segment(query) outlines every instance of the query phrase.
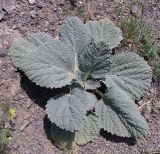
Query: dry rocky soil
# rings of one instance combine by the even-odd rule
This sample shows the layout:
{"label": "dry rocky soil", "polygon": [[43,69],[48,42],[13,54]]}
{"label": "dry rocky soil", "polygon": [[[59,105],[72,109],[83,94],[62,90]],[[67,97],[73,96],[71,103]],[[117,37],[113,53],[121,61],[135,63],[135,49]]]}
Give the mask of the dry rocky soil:
{"label": "dry rocky soil", "polygon": [[[9,143],[10,153],[13,154],[60,154],[61,152],[54,144],[50,137],[50,124],[44,111],[46,100],[54,94],[56,94],[60,91],[56,89],[50,90],[37,86],[25,77],[23,73],[18,71],[11,62],[8,55],[11,41],[18,36],[25,36],[26,33],[31,32],[44,31],[50,34],[54,37],[56,37],[58,33],[58,27],[63,21],[66,15],[77,15],[83,18],[85,14],[84,2],[79,0],[75,1],[59,0],[34,0],[17,0],[0,0],[0,101],[10,101],[12,107],[17,111],[16,116],[13,120],[14,127],[13,134],[13,140]],[[143,113],[149,124],[150,130],[148,137],[149,138],[136,140],[131,138],[122,138],[114,136],[106,132],[102,132],[103,137],[99,137],[92,142],[82,147],[77,147],[77,153],[80,154],[160,154],[160,97],[159,99],[160,90],[158,81],[153,83],[151,89],[139,103],[142,107],[145,103],[145,111],[143,108]],[[104,18],[109,18],[114,21],[116,20],[118,11],[122,8],[127,8],[131,0],[92,0],[92,20]],[[155,31],[155,40],[158,44],[160,41],[160,0],[146,0],[144,22],[152,27]],[[139,3],[137,2],[133,11],[139,16]]]}

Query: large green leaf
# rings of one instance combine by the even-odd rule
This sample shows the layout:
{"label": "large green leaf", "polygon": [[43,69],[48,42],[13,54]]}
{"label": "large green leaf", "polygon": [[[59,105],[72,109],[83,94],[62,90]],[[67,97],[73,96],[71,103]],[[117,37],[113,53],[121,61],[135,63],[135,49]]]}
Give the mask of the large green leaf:
{"label": "large green leaf", "polygon": [[133,100],[122,90],[118,87],[111,87],[113,88],[109,88],[102,100],[101,100],[97,103],[96,110],[100,115],[101,120],[102,124],[102,128],[113,134],[120,136],[127,137],[137,137],[135,138],[146,136],[148,133],[148,127],[147,123],[143,117],[140,113],[137,106]]}
{"label": "large green leaf", "polygon": [[79,19],[76,17],[67,17],[64,22],[60,28],[60,40],[61,40],[67,43],[70,43],[78,49],[78,53],[81,53],[87,44],[89,44],[93,38],[97,43],[101,41],[102,41],[109,45],[109,48],[115,48],[120,42],[123,38],[122,37],[122,31],[112,23],[109,19],[96,21],[89,21],[85,24]]}
{"label": "large green leaf", "polygon": [[[53,98],[48,101],[46,107],[46,111],[51,122],[56,124],[56,125],[62,129],[65,129],[69,131],[74,132],[75,130],[79,130],[83,127],[86,115],[88,110],[92,107],[93,107],[93,103],[95,105],[96,100],[93,100],[92,94],[85,92],[81,86],[77,85],[73,85],[72,88],[71,93],[63,96],[57,99]],[[94,103],[90,101],[95,101]]]}
{"label": "large green leaf", "polygon": [[81,53],[86,45],[90,43],[91,39],[91,34],[86,25],[77,17],[68,17],[63,21],[65,22],[61,25],[59,34],[60,36],[60,40],[62,40],[64,42],[72,44],[72,46],[73,46],[77,49],[77,53]]}
{"label": "large green leaf", "polygon": [[79,145],[83,145],[89,142],[90,141],[94,140],[99,134],[101,128],[100,121],[99,117],[91,113],[87,116],[87,117],[85,121],[85,123],[82,129],[81,129],[75,133],[75,142]]}
{"label": "large green leaf", "polygon": [[87,47],[86,45],[85,51],[78,55],[79,67],[80,71],[84,72],[83,73],[82,75],[84,76],[83,78],[85,82],[87,78],[87,77],[92,76],[94,78],[100,78],[104,77],[105,73],[107,73],[109,70],[111,62],[110,60],[111,54],[111,50],[107,48],[109,47],[103,42],[100,42],[96,44],[93,42],[91,42]]}
{"label": "large green leaf", "polygon": [[106,20],[92,21],[88,21],[86,24],[92,34],[92,38],[97,42],[103,41],[104,42],[109,45],[109,48],[112,49],[116,47],[117,47],[117,46],[123,38],[122,37],[122,30],[121,32],[120,28],[116,27],[113,22],[112,22],[108,19],[104,19]]}
{"label": "large green leaf", "polygon": [[27,38],[18,38],[14,40],[11,46],[11,51],[10,53],[11,59],[16,67],[17,67],[24,71],[27,76],[34,82],[38,85],[45,87],[56,88],[64,86],[70,83],[74,77],[75,61],[75,52],[71,45],[58,41],[53,40],[48,34],[42,33],[35,33],[37,34],[32,33],[27,36]]}
{"label": "large green leaf", "polygon": [[139,100],[150,87],[151,85],[152,73],[151,68],[143,58],[139,57],[140,56],[134,53],[120,53],[115,55],[111,58],[112,64],[110,70],[106,75],[106,79],[104,82],[107,86],[108,87],[116,87],[122,90],[134,100]]}

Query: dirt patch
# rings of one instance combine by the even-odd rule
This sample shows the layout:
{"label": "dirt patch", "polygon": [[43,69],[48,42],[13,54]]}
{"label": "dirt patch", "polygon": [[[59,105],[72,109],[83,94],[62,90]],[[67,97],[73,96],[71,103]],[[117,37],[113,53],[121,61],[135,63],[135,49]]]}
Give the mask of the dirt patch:
{"label": "dirt patch", "polygon": [[[58,27],[62,22],[66,15],[73,14],[83,17],[84,13],[84,5],[83,1],[77,1],[74,6],[69,1],[49,0],[37,0],[35,4],[30,5],[27,0],[0,0],[1,7],[3,7],[4,17],[0,22],[0,99],[6,100],[10,100],[11,104],[17,111],[16,117],[13,121],[15,125],[14,128],[14,136],[13,140],[10,144],[11,152],[13,154],[59,154],[60,152],[50,140],[50,124],[48,121],[44,112],[44,107],[47,99],[60,91],[58,90],[50,90],[37,86],[25,77],[22,73],[20,74],[13,66],[8,55],[10,43],[14,38],[21,35],[25,35],[25,33],[31,32],[44,31],[50,34],[54,37],[58,35]],[[156,93],[159,96],[157,88],[160,83],[156,82],[152,89],[140,103],[144,104],[148,102],[145,106],[144,114],[150,126],[150,133],[147,139],[135,141],[134,139],[116,137],[102,131],[103,138],[101,137],[88,144],[83,147],[77,147],[79,154],[122,154],[120,153],[126,154],[130,153],[133,154],[154,153],[154,151],[158,151],[160,147],[160,133],[159,129],[160,123],[160,99],[156,97]],[[91,19],[109,18],[116,21],[117,8],[124,7],[130,2],[117,0],[115,1],[103,0],[93,1],[92,8],[93,15]],[[144,20],[149,24],[150,22],[155,31],[155,37],[157,44],[160,40],[160,31],[159,27],[160,21],[160,1],[152,0],[147,3]]]}

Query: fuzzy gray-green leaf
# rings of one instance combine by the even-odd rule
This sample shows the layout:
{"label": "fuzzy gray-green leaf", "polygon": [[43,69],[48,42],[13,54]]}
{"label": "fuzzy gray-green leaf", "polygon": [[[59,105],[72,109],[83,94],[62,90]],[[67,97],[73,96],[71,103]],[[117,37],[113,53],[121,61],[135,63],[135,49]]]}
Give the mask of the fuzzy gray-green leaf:
{"label": "fuzzy gray-green leaf", "polygon": [[[111,50],[107,48],[109,47],[103,42],[100,42],[96,44],[93,42],[91,42],[87,47],[86,45],[85,51],[78,55],[79,67],[80,71],[83,73],[84,79],[85,77],[86,75],[91,76],[94,78],[100,78],[104,77],[105,73],[107,73],[109,70],[111,62],[110,57],[111,59]],[[86,79],[83,80],[87,81],[86,80]]]}
{"label": "fuzzy gray-green leaf", "polygon": [[112,63],[110,71],[106,74],[106,80],[103,82],[105,83],[107,87],[116,87],[121,89],[122,90],[134,100],[139,100],[150,87],[151,86],[152,72],[151,68],[143,58],[142,58],[138,55],[134,53],[121,53],[114,55],[111,59]]}
{"label": "fuzzy gray-green leaf", "polygon": [[97,103],[96,110],[100,115],[101,120],[102,124],[102,128],[113,134],[124,137],[134,137],[138,138],[143,137],[147,135],[149,130],[147,123],[144,118],[140,113],[137,106],[133,100],[122,90],[118,87],[111,87],[113,88],[109,88],[106,93],[102,100],[101,100]]}
{"label": "fuzzy gray-green leaf", "polygon": [[89,142],[90,141],[94,140],[99,134],[101,126],[100,123],[101,125],[99,117],[93,114],[89,114],[86,119],[85,122],[84,127],[77,132],[75,134],[75,142],[79,145],[83,145]]}
{"label": "fuzzy gray-green leaf", "polygon": [[63,21],[65,22],[61,25],[59,34],[60,36],[60,40],[64,42],[69,43],[76,48],[77,52],[77,53],[81,53],[86,45],[90,43],[91,39],[91,34],[86,25],[77,17],[68,17]]}
{"label": "fuzzy gray-green leaf", "polygon": [[94,94],[88,92],[84,92],[87,94],[87,100],[88,98],[87,105],[87,111],[90,111],[94,109],[96,104],[98,100]]}
{"label": "fuzzy gray-green leaf", "polygon": [[[77,130],[79,130],[83,127],[85,119],[87,112],[92,105],[88,104],[90,103],[89,100],[93,100],[92,98],[90,99],[89,98],[91,94],[88,95],[87,92],[84,91],[83,88],[78,85],[74,86],[72,86],[72,90],[70,94],[67,94],[63,96],[56,99],[53,98],[48,101],[46,107],[46,112],[48,115],[48,116],[52,123],[54,123],[59,127],[62,129],[64,129],[73,132]],[[96,100],[95,101],[96,103]]]}
{"label": "fuzzy gray-green leaf", "polygon": [[112,22],[108,19],[104,19],[106,20],[92,21],[88,21],[86,24],[92,34],[92,38],[97,42],[103,41],[104,42],[109,45],[109,48],[112,49],[116,47],[117,47],[117,46],[123,38],[122,37],[122,30],[121,32],[120,28],[116,27],[113,22]]}
{"label": "fuzzy gray-green leaf", "polygon": [[27,36],[27,38],[18,38],[14,40],[11,46],[11,50],[10,55],[11,59],[16,67],[17,67],[24,71],[27,76],[34,82],[38,85],[45,87],[53,88],[54,87],[56,88],[64,86],[70,83],[74,77],[75,59],[75,52],[71,45],[66,44],[62,42],[53,40],[48,34],[42,33],[35,33],[37,34],[32,33]]}

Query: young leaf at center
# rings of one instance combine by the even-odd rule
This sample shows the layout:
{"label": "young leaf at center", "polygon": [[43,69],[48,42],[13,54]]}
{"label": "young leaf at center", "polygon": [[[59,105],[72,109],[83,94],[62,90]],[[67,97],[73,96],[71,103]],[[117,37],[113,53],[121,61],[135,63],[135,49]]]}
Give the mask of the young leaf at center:
{"label": "young leaf at center", "polygon": [[94,78],[100,78],[104,77],[105,73],[107,73],[110,67],[111,62],[110,59],[111,55],[111,51],[108,47],[104,42],[100,42],[96,44],[97,43],[91,42],[85,49],[82,53],[78,55],[79,67],[79,68],[82,73],[82,80],[86,81],[91,75]]}

